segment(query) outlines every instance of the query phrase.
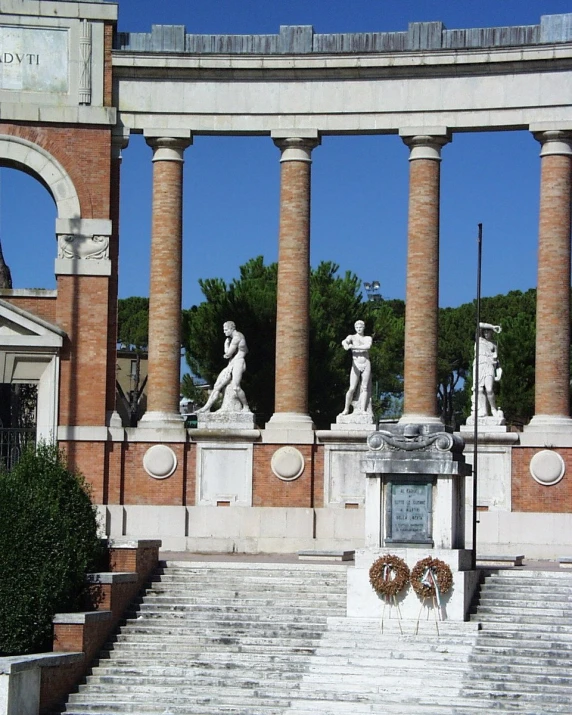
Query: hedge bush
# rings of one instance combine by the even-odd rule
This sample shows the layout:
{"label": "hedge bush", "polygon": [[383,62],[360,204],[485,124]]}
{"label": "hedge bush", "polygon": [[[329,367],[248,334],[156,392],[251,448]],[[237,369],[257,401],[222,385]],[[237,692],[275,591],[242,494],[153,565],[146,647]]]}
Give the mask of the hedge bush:
{"label": "hedge bush", "polygon": [[97,518],[84,477],[67,469],[64,456],[55,446],[43,444],[26,452],[11,472],[0,474],[0,655],[22,654],[51,650],[52,620],[55,613],[82,610],[86,591],[85,574],[101,556],[102,546],[97,534]]}

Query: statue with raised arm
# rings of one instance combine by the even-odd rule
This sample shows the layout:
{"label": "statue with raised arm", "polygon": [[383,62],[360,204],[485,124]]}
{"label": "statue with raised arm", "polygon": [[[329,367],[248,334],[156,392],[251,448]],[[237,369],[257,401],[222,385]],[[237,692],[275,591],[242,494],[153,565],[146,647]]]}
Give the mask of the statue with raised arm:
{"label": "statue with raised arm", "polygon": [[197,414],[210,412],[212,406],[220,395],[224,392],[222,405],[218,412],[233,412],[242,411],[249,412],[249,408],[244,391],[241,387],[241,380],[245,370],[245,357],[248,352],[245,336],[237,330],[234,321],[226,321],[223,326],[223,330],[226,337],[224,347],[224,358],[230,361],[218,376],[211,394],[205,405],[197,411]]}
{"label": "statue with raised arm", "polygon": [[[486,421],[500,425],[504,423],[504,414],[496,405],[496,400],[494,392],[494,383],[499,382],[502,376],[502,369],[499,362],[497,346],[492,340],[493,335],[501,332],[501,326],[480,322],[479,328],[478,386],[473,383],[471,417],[467,420],[467,424],[474,424],[475,410],[476,404],[476,416],[479,421]],[[476,360],[473,360],[473,376],[476,376]]]}
{"label": "statue with raised arm", "polygon": [[372,380],[369,353],[372,343],[372,336],[365,336],[365,322],[359,319],[354,326],[356,332],[342,340],[342,345],[345,350],[351,350],[352,356],[352,365],[350,373],[350,385],[345,397],[345,405],[340,417],[348,415],[352,406],[354,415],[361,414],[368,417],[372,417],[371,392]]}

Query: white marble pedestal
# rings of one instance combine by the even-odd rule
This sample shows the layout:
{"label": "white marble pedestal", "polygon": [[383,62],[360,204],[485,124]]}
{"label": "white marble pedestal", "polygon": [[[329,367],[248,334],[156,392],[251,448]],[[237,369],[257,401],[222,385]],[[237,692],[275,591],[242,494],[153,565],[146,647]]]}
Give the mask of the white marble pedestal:
{"label": "white marble pedestal", "polygon": [[411,570],[417,562],[428,557],[439,559],[448,565],[453,575],[453,587],[442,598],[441,616],[450,620],[465,621],[478,580],[478,573],[472,570],[472,553],[465,549],[464,500],[466,477],[471,471],[463,456],[464,440],[445,431],[442,425],[437,424],[393,425],[391,429],[374,432],[368,438],[369,451],[361,462],[361,470],[366,476],[365,515],[365,549],[356,552],[356,566],[348,574],[348,616],[359,618],[401,618],[408,620],[429,616],[434,603],[420,600],[410,584],[397,596],[398,610],[395,604],[386,604],[385,599],[377,594],[369,583],[369,569],[376,559],[385,554],[400,556]]}

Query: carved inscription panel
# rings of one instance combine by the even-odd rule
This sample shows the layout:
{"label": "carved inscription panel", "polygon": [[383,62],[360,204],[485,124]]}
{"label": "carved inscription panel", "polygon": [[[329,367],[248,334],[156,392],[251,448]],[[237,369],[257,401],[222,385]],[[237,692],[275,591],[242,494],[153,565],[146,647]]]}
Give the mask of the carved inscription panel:
{"label": "carved inscription panel", "polygon": [[21,91],[67,93],[69,89],[68,68],[68,30],[64,29],[13,27],[15,26],[0,26],[0,89]]}
{"label": "carved inscription panel", "polygon": [[387,497],[387,542],[428,543],[432,541],[432,525],[431,521],[432,487],[431,482],[393,482],[388,484]]}

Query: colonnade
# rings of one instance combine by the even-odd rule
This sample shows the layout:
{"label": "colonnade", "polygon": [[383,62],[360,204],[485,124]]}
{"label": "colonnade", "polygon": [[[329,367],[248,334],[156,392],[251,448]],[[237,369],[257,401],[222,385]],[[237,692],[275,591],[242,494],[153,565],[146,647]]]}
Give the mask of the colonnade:
{"label": "colonnade", "polygon": [[[267,427],[287,430],[293,440],[314,428],[308,412],[310,198],[312,150],[320,143],[318,131],[278,131],[271,134],[279,150],[281,167],[275,395],[275,412]],[[569,426],[570,248],[572,186],[572,132],[553,129],[534,133],[541,145],[540,200],[537,301],[535,416],[529,427]],[[399,132],[410,151],[404,381],[404,413],[401,422],[438,422],[436,394],[438,330],[440,177],[441,150],[452,138],[444,128],[429,133],[419,129]],[[182,191],[184,150],[193,142],[189,132],[144,133],[153,151],[153,200],[149,334],[148,410],[139,426],[180,426],[179,400],[180,332],[182,265]]]}

